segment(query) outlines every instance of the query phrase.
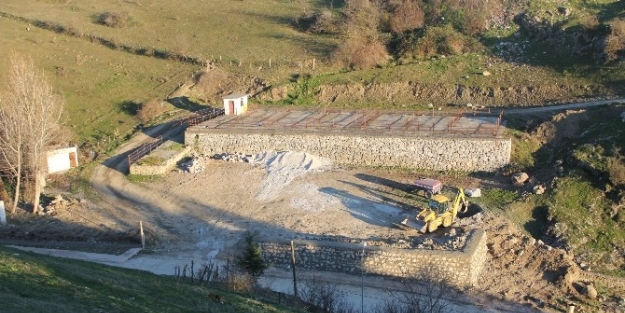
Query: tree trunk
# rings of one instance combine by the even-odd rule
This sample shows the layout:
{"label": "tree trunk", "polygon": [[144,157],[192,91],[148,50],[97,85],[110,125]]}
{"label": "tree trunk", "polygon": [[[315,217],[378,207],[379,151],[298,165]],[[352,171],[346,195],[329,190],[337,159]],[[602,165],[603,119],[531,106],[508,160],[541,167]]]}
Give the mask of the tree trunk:
{"label": "tree trunk", "polygon": [[20,196],[21,182],[22,171],[21,170],[21,163],[22,162],[18,163],[16,179],[15,191],[14,195],[13,204],[11,210],[11,214],[15,214]]}
{"label": "tree trunk", "polygon": [[34,178],[33,199],[33,213],[36,214],[39,212],[39,208],[41,191],[41,180],[43,176],[41,175],[41,171],[40,169],[36,169],[35,171],[34,169]]}
{"label": "tree trunk", "polygon": [[12,202],[11,201],[11,199],[6,189],[6,186],[1,176],[0,179],[0,201],[2,201],[7,204],[8,207]]}

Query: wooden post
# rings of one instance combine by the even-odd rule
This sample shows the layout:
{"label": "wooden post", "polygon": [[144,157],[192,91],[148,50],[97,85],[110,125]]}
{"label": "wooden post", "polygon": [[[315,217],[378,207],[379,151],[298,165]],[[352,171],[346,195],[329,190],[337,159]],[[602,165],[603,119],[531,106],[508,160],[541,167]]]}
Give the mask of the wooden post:
{"label": "wooden post", "polygon": [[316,64],[316,58],[313,58],[312,63],[312,69],[315,70]]}
{"label": "wooden post", "polygon": [[295,262],[296,264],[294,249],[294,243],[292,239],[291,242],[291,263],[293,275],[294,295],[296,298],[298,295],[297,288],[296,275]]}
{"label": "wooden post", "polygon": [[269,65],[269,68],[271,68],[272,62],[271,58],[269,58],[269,63],[268,61]]}
{"label": "wooden post", "polygon": [[140,221],[140,232],[142,248],[143,250],[145,247],[145,238],[143,229],[142,225],[142,221]]}
{"label": "wooden post", "polygon": [[571,304],[568,306],[568,310],[567,313],[574,313],[575,311],[575,305]]}
{"label": "wooden post", "polygon": [[195,261],[191,260],[191,283],[195,282],[194,281],[194,262]]}

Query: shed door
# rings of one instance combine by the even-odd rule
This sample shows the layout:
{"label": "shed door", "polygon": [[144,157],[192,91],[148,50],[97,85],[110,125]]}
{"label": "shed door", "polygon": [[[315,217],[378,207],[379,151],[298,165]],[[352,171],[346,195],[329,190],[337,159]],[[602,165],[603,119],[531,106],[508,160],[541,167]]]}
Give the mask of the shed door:
{"label": "shed door", "polygon": [[70,168],[71,166],[72,168],[77,166],[77,162],[76,153],[74,152],[70,152],[69,155]]}
{"label": "shed door", "polygon": [[235,115],[234,106],[235,108],[234,103],[234,102],[235,101],[231,100],[229,102],[229,110],[230,114]]}

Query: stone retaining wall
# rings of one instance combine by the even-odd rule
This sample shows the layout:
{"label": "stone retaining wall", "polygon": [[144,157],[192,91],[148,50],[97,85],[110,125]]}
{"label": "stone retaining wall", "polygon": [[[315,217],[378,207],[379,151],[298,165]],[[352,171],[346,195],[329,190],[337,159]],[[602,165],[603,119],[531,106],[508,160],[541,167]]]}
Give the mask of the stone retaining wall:
{"label": "stone retaining wall", "polygon": [[[148,176],[155,175],[161,175],[166,173],[174,167],[178,161],[179,161],[188,154],[189,154],[192,149],[192,146],[188,146],[178,153],[168,156],[164,163],[160,165],[140,165],[141,158],[137,163],[132,164],[129,169],[129,173],[135,175],[144,175]],[[143,157],[148,157],[153,155],[155,153],[151,153]]]}
{"label": "stone retaining wall", "polygon": [[[367,275],[377,275],[397,277],[413,277],[417,278],[425,272],[447,279],[452,286],[465,287],[477,284],[482,269],[487,256],[486,233],[482,230],[474,230],[470,235],[464,248],[460,251],[405,249],[373,246],[365,247],[363,257],[363,245],[347,243],[307,240],[294,240],[297,267],[306,269],[347,273],[360,275],[362,269]],[[263,255],[266,261],[274,265],[290,265],[291,255],[290,241],[282,239],[276,239],[260,238],[260,244]]]}
{"label": "stone retaining wall", "polygon": [[508,163],[510,159],[511,147],[511,140],[499,138],[476,138],[464,137],[452,138],[386,137],[315,134],[296,134],[288,135],[265,132],[248,131],[244,133],[232,133],[226,130],[204,129],[192,128],[185,133],[185,144],[191,146],[196,145],[201,153],[208,154],[241,152],[247,154],[259,153],[265,151],[276,150],[306,152],[332,160],[335,164],[347,164],[408,167],[437,170],[493,171]]}

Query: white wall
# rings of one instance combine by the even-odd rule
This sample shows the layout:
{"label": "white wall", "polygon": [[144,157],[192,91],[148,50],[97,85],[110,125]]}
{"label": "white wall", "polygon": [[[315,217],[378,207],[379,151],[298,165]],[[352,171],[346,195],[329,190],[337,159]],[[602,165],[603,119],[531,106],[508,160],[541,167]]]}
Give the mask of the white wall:
{"label": "white wall", "polygon": [[49,151],[47,155],[47,166],[49,174],[54,173],[62,172],[71,169],[70,157],[70,153],[75,153],[76,157],[76,166],[78,160],[77,153],[78,155],[77,147],[71,147],[69,148],[59,149],[57,150]]}

